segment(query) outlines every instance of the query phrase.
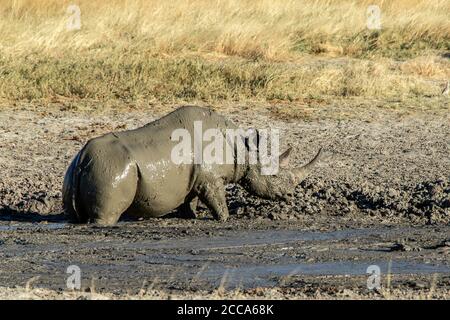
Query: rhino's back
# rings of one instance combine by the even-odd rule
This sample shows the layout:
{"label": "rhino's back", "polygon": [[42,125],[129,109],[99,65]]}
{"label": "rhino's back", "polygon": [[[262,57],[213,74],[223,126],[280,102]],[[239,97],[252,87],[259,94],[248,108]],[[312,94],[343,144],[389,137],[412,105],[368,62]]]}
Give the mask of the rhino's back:
{"label": "rhino's back", "polygon": [[[162,118],[136,129],[117,133],[115,134],[130,151],[140,168],[148,168],[154,171],[159,171],[151,174],[163,175],[167,170],[172,169],[179,171],[178,165],[173,162],[172,155],[172,151],[182,140],[173,140],[173,135],[176,129],[184,129],[190,134],[192,149],[194,145],[194,122],[201,122],[202,133],[209,129],[226,129],[237,128],[233,123],[217,113],[209,109],[195,106],[186,106],[176,110]],[[203,142],[203,149],[207,144],[207,142]]]}
{"label": "rhino's back", "polygon": [[135,130],[139,132],[144,131],[157,135],[155,136],[164,136],[164,139],[169,133],[169,139],[173,130],[182,128],[187,130],[193,134],[194,122],[200,121],[204,130],[212,128],[226,129],[227,128],[236,128],[236,125],[231,121],[211,109],[197,106],[185,106],[179,108],[165,116],[144,126]]}
{"label": "rhino's back", "polygon": [[[156,216],[163,215],[181,205],[191,190],[198,173],[198,168],[191,164],[176,164],[172,158],[172,150],[180,141],[172,141],[172,134],[177,129],[186,129],[192,137],[191,146],[194,142],[194,121],[201,121],[203,133],[206,129],[234,127],[233,123],[210,109],[192,106],[187,106],[178,109],[162,118],[137,129],[123,132],[116,134],[126,146],[139,167],[140,179],[134,204],[130,211],[135,211],[134,213]],[[227,176],[229,171],[234,167],[230,166],[224,166],[208,167],[219,176]]]}

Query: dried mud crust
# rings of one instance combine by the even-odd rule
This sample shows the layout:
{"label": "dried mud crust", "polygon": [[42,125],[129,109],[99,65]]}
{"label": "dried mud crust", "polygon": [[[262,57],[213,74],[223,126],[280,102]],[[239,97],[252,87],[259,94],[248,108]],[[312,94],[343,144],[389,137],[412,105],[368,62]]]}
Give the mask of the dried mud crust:
{"label": "dried mud crust", "polygon": [[[320,146],[325,146],[328,157],[297,189],[291,200],[285,203],[267,201],[251,196],[238,186],[228,186],[227,197],[231,213],[240,218],[257,218],[277,220],[301,220],[308,216],[336,216],[363,222],[373,220],[390,222],[409,221],[415,223],[449,223],[450,216],[450,118],[446,117],[421,114],[417,116],[399,117],[393,113],[380,112],[375,119],[350,120],[286,121],[272,118],[269,112],[245,110],[224,113],[243,127],[267,128],[269,124],[273,128],[280,128],[282,148],[294,146],[292,165],[299,165],[310,159]],[[0,210],[4,215],[17,213],[43,215],[61,212],[61,186],[65,171],[72,158],[88,139],[110,131],[132,129],[149,122],[160,116],[151,112],[136,111],[98,115],[57,111],[41,112],[26,110],[9,110],[0,112]]]}

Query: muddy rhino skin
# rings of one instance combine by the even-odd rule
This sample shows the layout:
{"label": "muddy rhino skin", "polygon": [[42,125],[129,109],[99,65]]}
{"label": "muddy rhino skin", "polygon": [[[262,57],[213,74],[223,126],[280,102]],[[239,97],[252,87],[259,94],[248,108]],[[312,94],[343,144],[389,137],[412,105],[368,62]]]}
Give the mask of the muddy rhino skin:
{"label": "muddy rhino skin", "polygon": [[[279,173],[275,176],[260,175],[260,165],[238,164],[203,165],[187,164],[176,165],[171,159],[172,148],[180,142],[170,139],[174,129],[183,128],[189,131],[193,139],[194,121],[202,121],[203,132],[211,128],[218,128],[222,130],[229,128],[238,128],[235,124],[210,109],[192,106],[186,106],[178,109],[160,119],[134,130],[109,133],[90,140],[74,158],[65,175],[63,189],[63,198],[64,210],[70,217],[79,222],[91,222],[103,225],[114,225],[124,212],[140,217],[160,217],[178,208],[189,216],[194,217],[197,199],[201,200],[210,210],[217,220],[225,221],[228,216],[225,195],[225,185],[229,183],[238,183],[251,193],[267,199],[284,199],[293,192],[296,185],[302,181],[319,159],[320,151],[312,161],[303,167],[290,170],[280,168]],[[280,165],[286,165],[290,149],[280,156]]]}

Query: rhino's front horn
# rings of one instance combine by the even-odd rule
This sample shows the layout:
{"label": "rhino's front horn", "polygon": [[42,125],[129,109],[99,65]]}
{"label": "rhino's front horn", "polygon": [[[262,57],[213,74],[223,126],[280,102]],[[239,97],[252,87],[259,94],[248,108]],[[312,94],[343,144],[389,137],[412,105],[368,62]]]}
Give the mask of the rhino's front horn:
{"label": "rhino's front horn", "polygon": [[320,148],[320,149],[313,159],[310,162],[303,166],[298,168],[293,169],[292,172],[295,176],[297,180],[297,184],[304,180],[314,167],[319,161],[323,153],[322,152],[323,148]]}

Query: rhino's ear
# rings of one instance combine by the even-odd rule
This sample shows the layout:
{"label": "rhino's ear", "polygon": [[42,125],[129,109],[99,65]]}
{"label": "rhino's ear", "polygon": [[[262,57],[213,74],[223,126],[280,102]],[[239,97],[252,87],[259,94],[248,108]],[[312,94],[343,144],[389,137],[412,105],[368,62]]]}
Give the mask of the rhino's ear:
{"label": "rhino's ear", "polygon": [[245,143],[247,150],[254,150],[259,153],[259,146],[260,138],[259,131],[255,128],[251,128],[247,130],[247,131],[245,139]]}
{"label": "rhino's ear", "polygon": [[279,163],[280,167],[284,168],[288,166],[289,164],[290,156],[292,149],[292,147],[289,147],[286,151],[279,156]]}

